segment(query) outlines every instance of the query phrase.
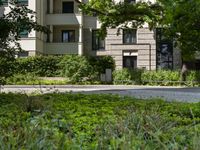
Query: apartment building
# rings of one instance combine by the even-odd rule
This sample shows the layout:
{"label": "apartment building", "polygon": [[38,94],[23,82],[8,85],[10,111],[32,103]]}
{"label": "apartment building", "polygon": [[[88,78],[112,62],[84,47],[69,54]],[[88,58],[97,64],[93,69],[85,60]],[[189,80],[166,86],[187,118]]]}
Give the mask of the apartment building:
{"label": "apartment building", "polygon": [[[46,35],[33,31],[30,33],[23,31],[20,42],[22,47],[25,51],[18,56],[22,57],[40,55],[56,55],[73,54],[97,56],[108,55],[112,56],[116,63],[116,67],[119,69],[124,67],[129,68],[143,68],[149,70],[154,70],[157,68],[172,68],[180,66],[181,61],[180,60],[178,51],[173,52],[173,47],[169,41],[162,41],[161,32],[159,29],[150,31],[147,26],[143,28],[127,30],[121,30],[119,35],[117,35],[117,29],[108,29],[108,33],[106,39],[101,39],[97,34],[97,32],[100,27],[100,22],[94,17],[84,15],[79,8],[77,2],[73,0],[17,0],[36,12],[37,21],[42,25],[48,26],[51,31],[50,35]],[[7,0],[4,0],[4,5],[1,9],[5,13],[9,11]],[[135,2],[135,0],[127,0],[130,2]]]}

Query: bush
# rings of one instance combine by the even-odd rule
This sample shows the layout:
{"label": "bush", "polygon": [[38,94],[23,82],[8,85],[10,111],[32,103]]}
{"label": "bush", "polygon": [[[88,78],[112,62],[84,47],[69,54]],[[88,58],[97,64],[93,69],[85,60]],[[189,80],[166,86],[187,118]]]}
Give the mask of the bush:
{"label": "bush", "polygon": [[36,76],[32,73],[27,73],[25,74],[16,74],[6,79],[6,84],[13,85],[18,85],[25,84],[29,85],[35,83],[33,84],[38,84],[40,83],[38,77]]}
{"label": "bush", "polygon": [[7,51],[1,51],[0,49],[0,84],[5,84],[5,82],[6,78],[7,78],[13,75],[15,71],[15,64],[16,62],[14,57],[12,56],[14,55],[12,51],[10,52],[11,51],[5,52]]}
{"label": "bush", "polygon": [[142,83],[141,77],[143,72],[145,71],[141,69],[130,70],[126,68],[120,70],[116,70],[113,74],[113,80],[114,84],[137,84],[137,85]]}
{"label": "bush", "polygon": [[37,76],[44,77],[50,77],[59,76],[68,77],[71,82],[76,83],[74,82],[90,81],[94,81],[99,80],[100,73],[104,73],[106,68],[111,68],[113,71],[115,68],[115,64],[113,58],[109,56],[92,57],[92,56],[87,57],[83,56],[73,55],[67,55],[65,56],[40,56],[17,59],[17,63],[15,63],[15,74],[27,74],[32,73]]}
{"label": "bush", "polygon": [[85,80],[86,82],[87,80],[91,81],[95,80],[97,78],[97,74],[94,69],[93,66],[90,65],[86,58],[87,57],[76,55],[68,55],[64,57],[60,63],[59,66],[62,68],[61,75],[66,77],[73,82],[80,82]]}
{"label": "bush", "polygon": [[189,71],[187,75],[186,80],[187,81],[186,85],[191,86],[200,85],[200,71]]}
{"label": "bush", "polygon": [[[156,85],[178,85],[180,80],[180,73],[179,71],[163,70],[159,70],[155,71],[146,71],[143,73],[142,74],[142,80],[143,84]],[[176,82],[173,82],[174,81]]]}
{"label": "bush", "polygon": [[114,71],[113,74],[113,83],[116,84],[127,84],[125,85],[129,84],[132,84],[132,76],[131,78],[132,74],[131,76],[131,71],[125,68],[123,69]]}
{"label": "bush", "polygon": [[33,73],[38,76],[45,76],[49,77],[54,76],[58,76],[59,74],[59,69],[60,69],[58,65],[61,60],[62,57],[54,56],[34,56],[36,57],[32,57],[17,59],[16,69],[16,73],[22,74],[29,73]]}
{"label": "bush", "polygon": [[93,57],[91,56],[86,58],[88,59],[90,65],[93,66],[94,70],[100,74],[101,73],[105,73],[106,68],[107,69],[110,69],[114,71],[115,69],[115,64],[114,59],[110,56],[103,56]]}

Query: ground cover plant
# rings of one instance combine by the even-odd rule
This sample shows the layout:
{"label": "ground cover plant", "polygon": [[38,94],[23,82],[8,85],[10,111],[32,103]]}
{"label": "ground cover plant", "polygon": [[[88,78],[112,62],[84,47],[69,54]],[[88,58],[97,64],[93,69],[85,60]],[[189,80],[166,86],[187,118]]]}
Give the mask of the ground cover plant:
{"label": "ground cover plant", "polygon": [[139,100],[128,97],[122,97],[115,95],[89,95],[65,93],[62,94],[54,93],[53,94],[37,95],[13,94],[0,94],[0,149],[10,149],[14,150],[21,149],[41,149],[45,150],[64,149],[145,149],[198,149],[200,145],[200,103],[189,103],[166,102],[159,100]]}

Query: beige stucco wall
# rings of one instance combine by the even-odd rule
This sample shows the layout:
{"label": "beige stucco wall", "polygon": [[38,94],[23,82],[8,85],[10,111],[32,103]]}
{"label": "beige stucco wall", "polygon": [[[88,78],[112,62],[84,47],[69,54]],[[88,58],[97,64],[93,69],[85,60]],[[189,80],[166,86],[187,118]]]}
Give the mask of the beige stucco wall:
{"label": "beige stucco wall", "polygon": [[92,29],[84,29],[84,35],[88,35],[84,37],[84,49],[87,54],[92,55],[108,55],[112,56],[115,60],[116,64],[116,66],[118,69],[122,68],[123,62],[123,52],[128,51],[135,53],[137,56],[137,67],[140,68],[145,68],[148,70],[155,70],[156,68],[156,46],[155,35],[154,31],[151,31],[147,28],[137,29],[137,43],[135,44],[123,44],[123,35],[121,31],[119,35],[117,35],[117,29],[108,29],[107,36],[105,40],[105,50],[103,51],[92,51]]}

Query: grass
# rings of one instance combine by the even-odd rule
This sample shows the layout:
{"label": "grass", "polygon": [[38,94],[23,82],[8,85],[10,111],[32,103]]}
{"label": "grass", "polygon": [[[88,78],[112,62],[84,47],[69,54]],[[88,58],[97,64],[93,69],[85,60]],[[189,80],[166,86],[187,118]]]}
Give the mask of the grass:
{"label": "grass", "polygon": [[37,95],[11,94],[0,94],[0,149],[10,150],[21,149],[41,149],[45,150],[64,149],[134,149],[198,149],[200,146],[200,103],[189,103],[166,102],[159,100],[139,100],[128,97],[121,97],[117,95],[92,95],[74,94],[66,93],[62,94],[56,93],[52,94]]}

